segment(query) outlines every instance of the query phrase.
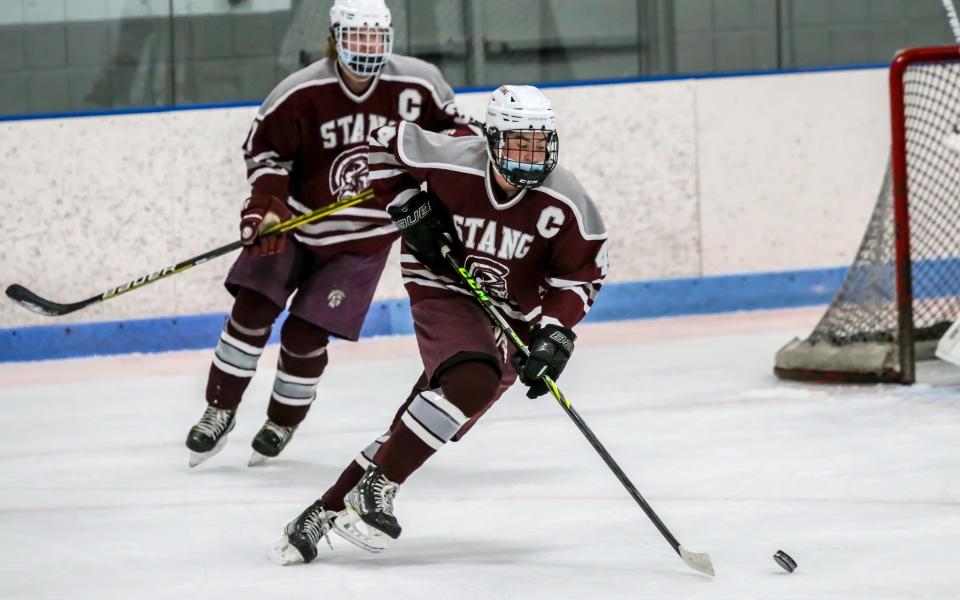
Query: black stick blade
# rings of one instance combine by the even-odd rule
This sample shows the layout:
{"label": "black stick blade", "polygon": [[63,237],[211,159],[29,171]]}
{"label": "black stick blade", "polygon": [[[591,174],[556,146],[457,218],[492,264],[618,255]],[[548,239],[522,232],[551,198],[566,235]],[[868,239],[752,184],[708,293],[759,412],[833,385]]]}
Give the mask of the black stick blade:
{"label": "black stick blade", "polygon": [[38,314],[46,316],[59,316],[72,311],[70,306],[51,302],[41,297],[24,287],[18,284],[12,284],[6,288],[6,295],[14,302],[26,309]]}

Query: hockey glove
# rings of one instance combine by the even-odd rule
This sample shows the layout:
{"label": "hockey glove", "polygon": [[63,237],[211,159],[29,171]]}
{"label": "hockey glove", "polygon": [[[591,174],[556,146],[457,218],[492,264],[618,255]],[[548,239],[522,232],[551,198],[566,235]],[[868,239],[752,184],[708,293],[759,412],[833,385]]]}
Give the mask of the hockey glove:
{"label": "hockey glove", "polygon": [[511,364],[518,373],[520,381],[525,385],[529,386],[527,393],[527,398],[537,398],[549,392],[547,386],[541,378],[546,375],[555,380],[560,376],[574,349],[574,343],[576,336],[571,329],[555,325],[549,324],[542,327],[537,327],[533,330],[529,347],[530,354],[528,358],[518,351],[511,357]]}
{"label": "hockey glove", "polygon": [[419,192],[404,203],[396,206],[388,206],[387,211],[400,232],[403,241],[417,259],[432,271],[442,273],[450,268],[441,251],[442,244],[449,245],[455,254],[459,254],[461,247],[450,216],[446,209],[438,199],[428,192]]}
{"label": "hockey glove", "polygon": [[265,229],[293,217],[292,213],[283,201],[274,196],[255,193],[245,203],[241,215],[240,231],[242,243],[247,246],[251,257],[275,255],[283,251],[286,243],[286,234],[278,234],[265,237],[259,237]]}

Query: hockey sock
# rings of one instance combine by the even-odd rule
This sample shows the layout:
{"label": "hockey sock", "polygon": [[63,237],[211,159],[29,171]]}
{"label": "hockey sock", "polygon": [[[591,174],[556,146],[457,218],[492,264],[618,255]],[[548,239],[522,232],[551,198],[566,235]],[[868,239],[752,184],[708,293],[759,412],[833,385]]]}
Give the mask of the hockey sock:
{"label": "hockey sock", "polygon": [[389,438],[381,445],[373,460],[392,481],[402,483],[434,453],[456,434],[469,419],[484,409],[499,391],[500,375],[489,363],[473,360],[452,366],[442,373],[439,379],[440,388],[422,391],[411,401],[391,431]]}
{"label": "hockey sock", "polygon": [[382,445],[389,437],[389,433],[381,436],[362,450],[341,474],[337,481],[323,495],[324,506],[330,510],[340,511],[344,509],[344,498],[349,491],[357,485],[370,465],[373,457]]}
{"label": "hockey sock", "polygon": [[402,416],[411,402],[424,390],[429,386],[428,381],[424,372],[418,380],[404,404],[400,407],[394,418],[389,431],[364,448],[343,472],[333,486],[326,491],[323,497],[324,504],[328,509],[339,511],[345,508],[343,500],[347,493],[358,484],[365,471],[371,464],[382,443],[386,441],[399,424]]}
{"label": "hockey sock", "polygon": [[219,408],[233,410],[239,405],[243,394],[256,370],[257,362],[269,337],[272,324],[282,309],[263,295],[249,289],[241,289],[237,295],[233,308],[218,342],[208,377],[206,396],[208,404]]}
{"label": "hockey sock", "polygon": [[289,427],[297,425],[304,419],[314,398],[321,375],[328,363],[327,348],[329,334],[321,328],[291,314],[287,319],[281,330],[281,348],[273,390],[268,408],[268,418],[278,425]]}

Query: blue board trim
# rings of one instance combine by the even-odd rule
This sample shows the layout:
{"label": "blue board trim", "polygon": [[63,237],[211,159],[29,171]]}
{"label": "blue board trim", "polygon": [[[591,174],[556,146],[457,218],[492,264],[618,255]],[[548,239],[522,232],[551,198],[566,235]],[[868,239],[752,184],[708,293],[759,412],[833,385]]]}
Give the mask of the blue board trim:
{"label": "blue board trim", "polygon": [[[661,82],[683,80],[747,77],[759,77],[789,74],[886,69],[890,65],[886,63],[870,63],[866,64],[835,66],[801,67],[784,69],[719,72],[692,74],[675,74],[640,77],[533,83],[543,89]],[[263,102],[250,100],[221,103],[169,106],[147,107],[67,112],[0,115],[0,122],[134,115],[199,110],[257,107]],[[497,88],[496,86],[463,87],[454,89],[458,93],[487,92]]]}
{"label": "blue board trim", "polygon": [[[805,306],[828,303],[843,280],[847,268],[834,268],[802,271],[765,273],[695,278],[609,283],[605,285],[586,321],[595,322]],[[0,329],[0,362],[43,360],[132,353],[150,353],[214,347],[227,314],[209,314],[93,323]],[[413,332],[408,299],[377,301],[372,305],[361,333],[362,337],[409,334]],[[280,327],[275,327],[273,342]]]}

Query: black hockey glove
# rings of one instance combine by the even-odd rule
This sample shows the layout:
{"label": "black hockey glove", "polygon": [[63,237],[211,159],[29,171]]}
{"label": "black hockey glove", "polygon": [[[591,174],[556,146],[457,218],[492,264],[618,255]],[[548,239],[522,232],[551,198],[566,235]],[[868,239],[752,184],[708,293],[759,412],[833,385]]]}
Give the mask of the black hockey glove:
{"label": "black hockey glove", "polygon": [[560,376],[574,349],[574,343],[576,336],[571,329],[550,324],[543,327],[538,327],[533,330],[529,347],[530,353],[529,359],[518,351],[511,358],[511,364],[518,373],[520,381],[525,385],[529,386],[527,393],[527,398],[536,398],[548,393],[548,388],[541,378],[545,374],[555,380]]}
{"label": "black hockey glove", "polygon": [[432,271],[439,273],[449,270],[449,266],[441,252],[442,245],[448,244],[455,254],[460,254],[461,247],[450,215],[441,202],[428,192],[420,192],[399,206],[390,206],[386,209],[392,220],[399,230],[403,240],[415,257]]}

